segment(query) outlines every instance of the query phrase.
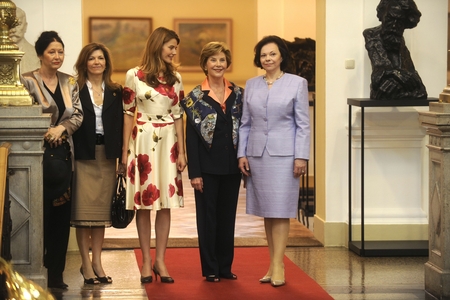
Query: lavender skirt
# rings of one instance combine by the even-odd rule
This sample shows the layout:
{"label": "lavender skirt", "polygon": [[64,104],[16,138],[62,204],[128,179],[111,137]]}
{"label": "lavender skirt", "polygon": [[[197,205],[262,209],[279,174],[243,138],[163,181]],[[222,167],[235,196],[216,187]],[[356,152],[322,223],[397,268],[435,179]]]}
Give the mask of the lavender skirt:
{"label": "lavender skirt", "polygon": [[296,218],[298,208],[299,186],[299,179],[293,177],[294,160],[294,156],[270,156],[265,149],[262,157],[247,157],[250,166],[251,176],[247,179],[246,200],[246,213],[257,216],[268,218]]}

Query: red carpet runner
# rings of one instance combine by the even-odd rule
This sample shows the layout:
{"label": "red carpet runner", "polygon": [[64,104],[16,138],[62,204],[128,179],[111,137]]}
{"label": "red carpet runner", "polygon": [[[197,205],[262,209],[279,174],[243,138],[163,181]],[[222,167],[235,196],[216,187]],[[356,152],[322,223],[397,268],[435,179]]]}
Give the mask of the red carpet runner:
{"label": "red carpet runner", "polygon": [[[144,285],[149,299],[193,299],[197,300],[210,299],[244,300],[261,299],[267,299],[288,300],[292,299],[319,300],[328,300],[333,299],[324,289],[286,257],[284,258],[285,267],[286,285],[275,289],[269,284],[262,284],[258,281],[267,271],[269,260],[267,247],[261,247],[247,248],[238,246],[235,250],[235,256],[232,271],[238,276],[238,280],[227,280],[223,279],[217,283],[206,282],[201,275],[200,262],[198,248],[168,248],[166,254],[166,264],[170,274],[175,279],[175,284],[164,284],[159,281],[155,283],[155,276],[152,283]],[[136,258],[140,270],[142,263],[142,257],[140,249],[135,249]],[[152,258],[154,259],[154,250],[152,249]]]}

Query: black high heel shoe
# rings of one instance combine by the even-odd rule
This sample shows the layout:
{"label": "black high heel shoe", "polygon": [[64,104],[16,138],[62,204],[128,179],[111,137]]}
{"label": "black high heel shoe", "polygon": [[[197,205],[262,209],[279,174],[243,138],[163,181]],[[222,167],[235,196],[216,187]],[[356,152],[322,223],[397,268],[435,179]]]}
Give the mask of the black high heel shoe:
{"label": "black high heel shoe", "polygon": [[[152,277],[151,275],[149,276],[144,277],[141,275],[140,280],[142,284],[152,283]],[[141,270],[141,274],[142,274],[142,268]]]}
{"label": "black high heel shoe", "polygon": [[149,276],[144,277],[142,276],[141,275],[140,280],[142,284],[152,283],[152,277],[151,275]]}
{"label": "black high heel shoe", "polygon": [[210,275],[206,277],[206,281],[211,282],[220,282],[220,278],[218,276],[214,275]]}
{"label": "black high heel shoe", "polygon": [[84,281],[84,284],[100,284],[100,281],[95,278],[91,278],[87,279],[84,277],[84,275],[82,267],[80,267],[80,272],[83,277]]}
{"label": "black high heel shoe", "polygon": [[153,269],[152,269],[155,275],[155,278],[156,282],[159,274],[160,278],[160,281],[163,283],[174,283],[174,279],[172,277],[168,276],[161,276],[159,272],[156,268],[157,267],[153,266]]}
{"label": "black high heel shoe", "polygon": [[47,287],[50,288],[61,289],[66,290],[68,289],[68,285],[63,281],[62,276],[53,276],[55,277],[49,276],[48,278]]}
{"label": "black high heel shoe", "polygon": [[112,278],[109,276],[99,277],[97,273],[93,267],[93,270],[97,280],[101,283],[111,284],[112,282]]}
{"label": "black high heel shoe", "polygon": [[233,273],[229,272],[231,273],[225,274],[221,274],[220,277],[226,279],[233,280],[237,280],[237,275]]}

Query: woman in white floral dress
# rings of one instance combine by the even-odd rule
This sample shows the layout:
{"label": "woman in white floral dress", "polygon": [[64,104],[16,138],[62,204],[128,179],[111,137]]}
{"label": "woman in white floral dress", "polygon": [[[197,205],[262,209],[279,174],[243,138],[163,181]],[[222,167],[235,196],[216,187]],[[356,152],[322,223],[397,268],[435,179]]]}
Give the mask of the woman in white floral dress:
{"label": "woman in white floral dress", "polygon": [[[151,271],[155,273],[156,281],[158,274],[162,282],[171,283],[175,281],[169,275],[164,259],[170,228],[170,208],[183,207],[183,194],[181,174],[186,165],[184,146],[182,111],[179,101],[184,95],[181,77],[176,71],[176,66],[172,61],[176,53],[179,42],[179,38],[174,31],[161,27],[153,32],[148,39],[140,66],[129,70],[126,75],[126,79],[123,92],[124,112],[124,137],[121,172],[125,170],[126,163],[127,191],[127,209],[137,210],[136,221],[140,245],[143,257],[143,266],[141,272],[141,283],[152,283]],[[150,252],[151,224],[150,213],[152,209],[157,210],[155,223],[156,239],[156,257],[153,267]],[[136,111],[136,121],[133,120]]]}

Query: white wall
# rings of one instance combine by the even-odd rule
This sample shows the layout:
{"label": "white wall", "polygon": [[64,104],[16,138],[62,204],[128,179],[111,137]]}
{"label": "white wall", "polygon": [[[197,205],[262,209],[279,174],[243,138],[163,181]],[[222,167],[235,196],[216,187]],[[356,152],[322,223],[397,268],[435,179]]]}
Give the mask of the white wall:
{"label": "white wall", "polygon": [[[348,192],[348,154],[347,133],[348,113],[347,98],[369,98],[371,67],[362,33],[364,29],[380,24],[376,16],[376,10],[379,0],[326,0],[326,116],[317,116],[326,118],[326,222],[347,222]],[[417,5],[422,14],[421,20],[416,28],[406,30],[404,35],[415,65],[426,87],[430,97],[437,97],[446,85],[447,47],[447,34],[448,0],[415,0]],[[351,70],[344,69],[344,62],[347,58],[355,60],[355,69]],[[424,150],[424,156],[429,154]]]}
{"label": "white wall", "polygon": [[[350,97],[363,97],[364,83],[363,77],[364,71],[363,62],[365,55],[364,42],[362,34],[363,28],[362,24],[364,18],[362,6],[363,2],[359,0],[327,0],[326,13],[326,93],[326,117],[326,143],[326,222],[342,222],[346,221],[347,181],[347,131],[346,127],[347,121],[347,110],[346,99]],[[347,58],[355,60],[355,69],[351,70],[344,69],[344,62]]]}
{"label": "white wall", "polygon": [[25,36],[28,41],[33,45],[42,31],[54,30],[59,34],[65,45],[65,60],[60,70],[66,73],[72,74],[74,65],[78,55],[82,47],[82,33],[81,0],[72,0],[68,1],[56,0],[13,0],[17,7],[19,7],[26,12],[28,27]]}

